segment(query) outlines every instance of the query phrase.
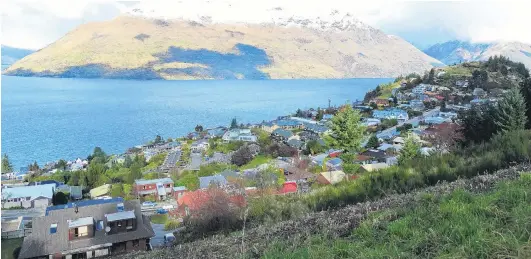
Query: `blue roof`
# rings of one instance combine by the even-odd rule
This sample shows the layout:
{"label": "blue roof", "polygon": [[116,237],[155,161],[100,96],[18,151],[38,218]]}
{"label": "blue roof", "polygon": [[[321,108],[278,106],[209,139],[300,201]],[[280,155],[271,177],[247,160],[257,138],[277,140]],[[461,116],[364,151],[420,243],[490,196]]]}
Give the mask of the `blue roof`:
{"label": "blue roof", "polygon": [[326,126],[314,124],[306,124],[305,127],[305,129],[316,133],[323,133],[327,131],[329,129]]}
{"label": "blue roof", "polygon": [[107,199],[85,200],[73,203],[72,202],[67,204],[63,205],[50,206],[46,208],[46,215],[48,215],[49,211],[66,209],[67,208],[73,208],[74,203],[75,205],[76,203],[77,207],[82,207],[96,205],[111,203],[120,203],[124,201],[124,199],[120,197],[117,198]]}
{"label": "blue roof", "polygon": [[213,184],[217,183],[221,185],[225,185],[227,182],[226,178],[223,176],[218,174],[218,175],[209,176],[203,177],[199,177],[200,184],[200,188],[202,189],[207,188],[211,185],[209,184]]}
{"label": "blue roof", "polygon": [[178,187],[175,187],[174,186],[173,191],[177,192],[175,191],[184,191],[188,189],[184,186],[176,186]]}
{"label": "blue roof", "polygon": [[329,163],[335,166],[337,166],[341,164],[342,162],[343,161],[339,158],[334,158],[332,159],[327,161],[327,163]]}

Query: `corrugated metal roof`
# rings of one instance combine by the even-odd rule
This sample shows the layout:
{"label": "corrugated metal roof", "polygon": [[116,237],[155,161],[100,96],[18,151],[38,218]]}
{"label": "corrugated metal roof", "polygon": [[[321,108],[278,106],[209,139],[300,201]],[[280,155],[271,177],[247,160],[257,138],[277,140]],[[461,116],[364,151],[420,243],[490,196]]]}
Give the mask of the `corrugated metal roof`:
{"label": "corrugated metal roof", "polygon": [[225,185],[227,182],[226,178],[223,176],[218,174],[218,175],[209,176],[205,177],[199,177],[200,183],[200,189],[207,188],[211,185],[209,184],[216,184]]}
{"label": "corrugated metal roof", "polygon": [[32,200],[38,197],[45,197],[51,199],[53,194],[53,191],[55,187],[55,184],[45,184],[43,185],[25,186],[6,188],[2,189],[2,199],[22,198],[31,197],[30,199]]}
{"label": "corrugated metal roof", "polygon": [[46,214],[44,215],[48,215],[49,211],[66,209],[67,208],[73,208],[75,203],[77,207],[82,207],[95,205],[111,203],[119,203],[124,201],[123,198],[118,197],[120,198],[107,199],[87,200],[85,200],[73,203],[69,203],[64,205],[60,205],[52,206],[46,208]]}
{"label": "corrugated metal roof", "polygon": [[134,219],[135,217],[134,211],[122,211],[124,212],[120,212],[109,214],[105,214],[105,216],[109,222],[111,221],[115,221],[129,219]]}
{"label": "corrugated metal roof", "polygon": [[85,218],[81,218],[73,220],[68,220],[68,226],[69,228],[73,228],[83,226],[90,225],[94,224],[94,220],[93,217],[83,217]]}
{"label": "corrugated metal roof", "polygon": [[174,183],[172,179],[171,181],[171,178],[159,178],[161,179],[157,179],[147,180],[143,179],[135,180],[135,184],[139,185],[154,184],[161,182],[164,184],[170,183]]}

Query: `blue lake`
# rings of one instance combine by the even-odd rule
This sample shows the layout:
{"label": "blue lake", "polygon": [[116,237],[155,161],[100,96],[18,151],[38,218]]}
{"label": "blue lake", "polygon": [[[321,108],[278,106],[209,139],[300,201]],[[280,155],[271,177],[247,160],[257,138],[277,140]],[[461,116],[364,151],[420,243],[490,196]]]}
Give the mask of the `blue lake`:
{"label": "blue lake", "polygon": [[192,131],[197,124],[209,127],[230,124],[231,118],[236,117],[239,123],[253,123],[274,119],[278,116],[293,113],[297,108],[326,107],[330,98],[332,105],[343,104],[347,101],[361,100],[366,92],[374,88],[379,84],[388,82],[393,79],[300,80],[235,80],[213,81],[141,81],[123,80],[34,78],[2,76],[1,133],[2,153],[7,153],[11,161],[17,169],[34,161],[40,164],[62,158],[73,159],[89,155],[95,146],[100,146],[108,153],[122,153],[129,147],[148,142],[158,134],[165,138],[182,136]]}

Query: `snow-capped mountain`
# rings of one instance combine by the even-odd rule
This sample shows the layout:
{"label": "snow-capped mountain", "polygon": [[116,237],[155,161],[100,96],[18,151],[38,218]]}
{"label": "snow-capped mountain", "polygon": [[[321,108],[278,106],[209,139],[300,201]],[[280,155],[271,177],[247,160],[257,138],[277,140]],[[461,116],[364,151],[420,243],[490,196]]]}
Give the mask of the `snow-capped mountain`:
{"label": "snow-capped mountain", "polygon": [[507,57],[514,61],[524,63],[526,67],[531,68],[531,45],[518,42],[505,42],[483,43],[472,43],[464,41],[451,41],[434,45],[423,51],[428,55],[439,60],[448,65],[461,62],[487,60],[489,57],[497,55],[502,55]]}
{"label": "snow-capped mountain", "polygon": [[46,76],[126,78],[149,79],[222,79],[317,78],[390,77],[416,72],[422,72],[434,66],[442,65],[439,61],[430,57],[399,37],[387,35],[381,31],[365,24],[348,12],[315,6],[295,5],[291,2],[203,0],[182,0],[174,2],[141,2],[122,15],[110,21],[90,23],[81,26],[49,46],[13,65],[7,70],[7,74]]}

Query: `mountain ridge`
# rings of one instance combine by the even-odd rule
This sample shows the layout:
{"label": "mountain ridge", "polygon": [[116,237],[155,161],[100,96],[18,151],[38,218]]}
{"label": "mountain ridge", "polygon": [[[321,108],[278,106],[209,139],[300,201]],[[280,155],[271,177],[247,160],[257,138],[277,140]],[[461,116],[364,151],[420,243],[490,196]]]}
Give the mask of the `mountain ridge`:
{"label": "mountain ridge", "polygon": [[364,24],[349,14],[332,11],[329,18],[314,16],[317,20],[310,20],[303,16],[280,15],[278,19],[268,23],[261,20],[229,23],[211,16],[199,16],[190,20],[179,18],[161,18],[157,16],[124,14],[110,21],[89,23],[80,26],[40,51],[21,60],[7,69],[6,74],[24,76],[75,77],[143,79],[267,79],[324,78],[392,77],[413,72],[420,72],[442,63],[425,54],[399,37],[387,35],[381,31]]}

